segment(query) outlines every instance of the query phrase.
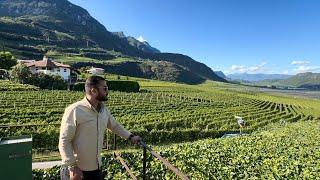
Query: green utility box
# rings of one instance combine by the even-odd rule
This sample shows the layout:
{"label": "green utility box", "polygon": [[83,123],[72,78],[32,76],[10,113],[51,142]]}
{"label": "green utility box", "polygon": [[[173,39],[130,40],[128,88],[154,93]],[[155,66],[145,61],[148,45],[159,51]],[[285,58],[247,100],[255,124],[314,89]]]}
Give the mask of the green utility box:
{"label": "green utility box", "polygon": [[32,137],[28,136],[22,136],[20,137],[12,137],[0,138],[0,179],[7,180],[32,180]]}

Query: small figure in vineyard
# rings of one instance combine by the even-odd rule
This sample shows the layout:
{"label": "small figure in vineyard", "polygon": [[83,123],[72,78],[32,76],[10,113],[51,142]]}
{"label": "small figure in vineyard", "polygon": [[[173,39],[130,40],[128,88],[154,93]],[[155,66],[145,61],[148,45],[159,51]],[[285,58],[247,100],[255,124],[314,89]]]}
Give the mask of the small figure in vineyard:
{"label": "small figure in vineyard", "polygon": [[245,121],[241,118],[243,117],[236,116],[235,117],[237,120],[237,122],[240,127],[240,134],[242,134],[242,128],[246,127],[245,126]]}
{"label": "small figure in vineyard", "polygon": [[97,180],[104,179],[101,168],[102,164],[101,157],[101,153],[103,145],[105,130],[108,129],[120,136],[136,144],[141,142],[141,137],[133,135],[115,120],[108,109],[103,102],[107,100],[108,88],[105,79],[99,76],[90,76],[85,83],[85,89],[86,95],[83,99],[67,107],[64,113],[61,124],[59,142],[59,150],[62,158],[61,179],[70,179],[74,180],[83,179],[92,179]]}

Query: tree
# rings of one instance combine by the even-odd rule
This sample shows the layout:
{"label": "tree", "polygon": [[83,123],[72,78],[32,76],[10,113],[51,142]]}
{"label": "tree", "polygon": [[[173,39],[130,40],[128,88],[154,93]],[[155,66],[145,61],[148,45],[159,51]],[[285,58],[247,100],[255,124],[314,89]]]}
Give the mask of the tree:
{"label": "tree", "polygon": [[11,79],[12,79],[17,82],[22,83],[28,83],[30,80],[32,74],[29,68],[23,64],[20,63],[13,67],[13,68],[11,72]]}
{"label": "tree", "polygon": [[84,67],[82,67],[78,70],[82,73],[87,73],[87,69],[88,70],[92,67],[86,66]]}
{"label": "tree", "polygon": [[9,78],[9,74],[7,70],[3,69],[0,69],[0,79],[8,79]]}
{"label": "tree", "polygon": [[42,89],[51,89],[51,90],[55,89],[64,90],[67,88],[67,84],[63,79],[61,76],[56,76],[48,75],[43,73],[39,73],[37,74],[33,74],[31,79],[33,81],[28,83],[34,85]]}
{"label": "tree", "polygon": [[67,89],[67,84],[61,76],[53,76],[52,89],[65,90]]}
{"label": "tree", "polygon": [[17,61],[13,55],[9,52],[0,52],[0,69],[4,69],[8,70],[12,68],[11,67],[15,66],[17,63]]}
{"label": "tree", "polygon": [[41,89],[56,89],[63,90],[67,89],[67,84],[61,76],[55,76],[49,75],[42,73],[38,73],[32,74],[32,73],[28,67],[23,64],[20,63],[13,67],[13,68],[11,72],[11,79],[17,82],[25,84],[30,84],[38,87]]}

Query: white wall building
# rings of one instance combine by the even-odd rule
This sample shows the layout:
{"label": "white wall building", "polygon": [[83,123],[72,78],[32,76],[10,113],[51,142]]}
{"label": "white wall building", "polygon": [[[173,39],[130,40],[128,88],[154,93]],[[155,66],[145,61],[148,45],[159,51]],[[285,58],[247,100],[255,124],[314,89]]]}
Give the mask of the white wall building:
{"label": "white wall building", "polygon": [[70,80],[74,81],[74,78],[78,79],[77,78],[77,76],[76,71],[72,70],[72,68],[68,65],[49,60],[45,55],[43,59],[44,60],[36,61],[20,61],[22,62],[30,69],[32,73],[43,73],[49,75],[54,75],[61,76],[65,81],[69,81],[70,83]]}
{"label": "white wall building", "polygon": [[93,74],[103,74],[104,73],[104,69],[102,68],[98,68],[92,67],[91,69],[87,70],[88,73]]}

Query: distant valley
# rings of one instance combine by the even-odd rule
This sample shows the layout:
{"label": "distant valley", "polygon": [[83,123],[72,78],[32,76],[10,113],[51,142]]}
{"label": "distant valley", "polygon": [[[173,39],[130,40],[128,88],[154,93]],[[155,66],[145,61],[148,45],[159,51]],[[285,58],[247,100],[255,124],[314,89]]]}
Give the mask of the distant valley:
{"label": "distant valley", "polygon": [[237,73],[235,74],[231,74],[227,75],[227,78],[234,80],[238,80],[245,81],[253,82],[265,80],[273,80],[278,79],[276,80],[285,79],[292,77],[294,75],[277,74],[255,74],[241,73]]}
{"label": "distant valley", "polygon": [[275,74],[249,74],[245,73],[241,74],[230,74],[226,76],[226,79],[232,82],[258,86],[273,88],[288,89],[299,89],[304,90],[302,89],[311,90],[320,90],[320,73],[315,73],[307,72],[305,73],[300,73],[295,75]]}

